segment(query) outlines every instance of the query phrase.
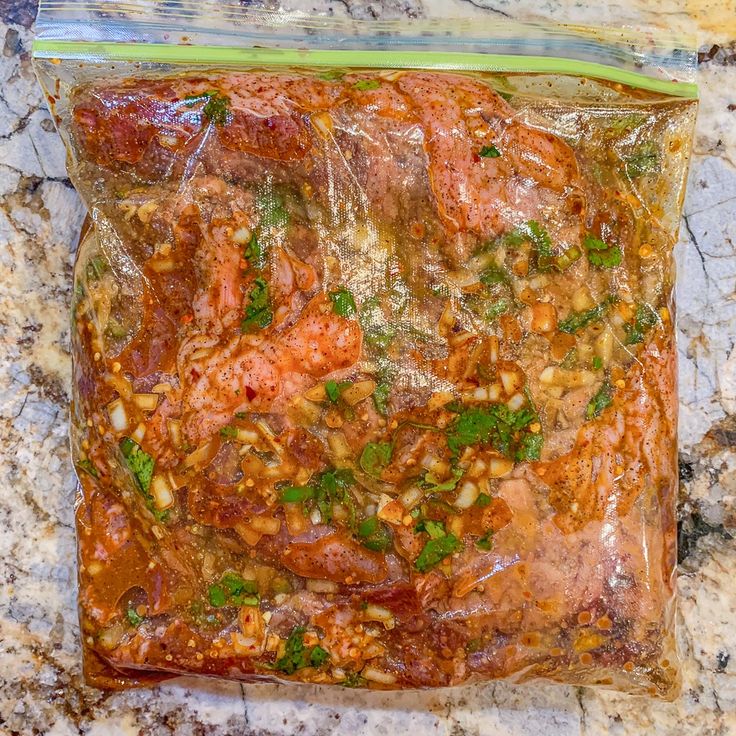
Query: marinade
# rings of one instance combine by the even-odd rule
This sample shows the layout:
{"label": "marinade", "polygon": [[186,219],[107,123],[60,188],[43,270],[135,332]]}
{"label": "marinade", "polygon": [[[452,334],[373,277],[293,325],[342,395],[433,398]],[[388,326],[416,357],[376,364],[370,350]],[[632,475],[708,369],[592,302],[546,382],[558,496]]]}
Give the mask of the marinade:
{"label": "marinade", "polygon": [[520,682],[537,678],[673,697],[679,683],[673,631],[677,411],[672,262],[696,103],[618,84],[552,75],[377,69],[254,68],[101,79],[74,87],[69,102],[70,174],[90,209],[91,227],[81,242],[75,271],[73,451],[79,477],[80,602],[87,677],[94,685],[119,687],[184,673],[253,680],[287,680],[384,689],[426,688],[499,678]]}

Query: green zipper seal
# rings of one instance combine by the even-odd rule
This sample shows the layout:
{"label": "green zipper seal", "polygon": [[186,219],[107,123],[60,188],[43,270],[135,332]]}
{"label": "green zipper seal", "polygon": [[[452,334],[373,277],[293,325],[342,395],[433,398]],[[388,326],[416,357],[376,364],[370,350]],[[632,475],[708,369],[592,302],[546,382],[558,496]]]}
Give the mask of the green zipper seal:
{"label": "green zipper seal", "polygon": [[330,50],[227,47],[223,46],[175,45],[152,43],[81,42],[37,39],[33,43],[33,58],[85,60],[89,62],[115,61],[178,64],[184,63],[197,64],[260,66],[302,66],[412,69],[430,69],[557,74],[601,79],[672,96],[694,99],[698,98],[698,89],[695,83],[657,79],[644,74],[597,63],[557,57],[500,55],[471,52],[418,51],[414,50]]}

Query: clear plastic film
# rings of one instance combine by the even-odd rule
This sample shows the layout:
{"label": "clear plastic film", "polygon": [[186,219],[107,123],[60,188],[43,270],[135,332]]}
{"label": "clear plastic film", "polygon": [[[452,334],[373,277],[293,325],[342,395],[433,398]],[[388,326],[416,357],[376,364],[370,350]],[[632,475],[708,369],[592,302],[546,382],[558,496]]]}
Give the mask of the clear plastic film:
{"label": "clear plastic film", "polygon": [[34,62],[69,150],[69,172],[89,209],[90,225],[80,243],[75,270],[73,453],[79,476],[80,607],[87,679],[100,687],[123,687],[184,673],[254,680],[275,679],[377,688],[436,687],[491,679],[550,680],[674,698],[679,684],[674,618],[677,405],[672,262],[696,108],[691,52],[657,34],[502,23],[365,25],[285,14],[240,12],[222,3],[210,14],[183,7],[163,15],[142,3],[50,3],[42,7]]}

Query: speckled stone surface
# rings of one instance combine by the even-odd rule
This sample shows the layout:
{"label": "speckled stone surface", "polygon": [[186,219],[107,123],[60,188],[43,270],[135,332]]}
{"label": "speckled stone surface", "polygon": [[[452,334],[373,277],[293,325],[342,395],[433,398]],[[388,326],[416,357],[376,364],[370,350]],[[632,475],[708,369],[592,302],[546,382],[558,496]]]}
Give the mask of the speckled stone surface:
{"label": "speckled stone surface", "polygon": [[514,687],[502,683],[429,693],[380,694],[309,687],[261,686],[182,680],[149,690],[107,694],[84,687],[81,677],[75,599],[74,484],[67,443],[70,362],[68,317],[72,251],[84,212],[64,173],[64,153],[34,80],[29,55],[36,6],[25,0],[0,1],[0,438],[0,734],[95,734],[199,734],[256,736],[298,734],[308,736],[412,733],[451,736],[579,735],[736,735],[736,307],[736,8],[731,0],[633,0],[601,4],[588,0],[321,0],[308,7],[360,18],[448,15],[509,15],[577,22],[621,24],[658,21],[674,28],[698,28],[702,53],[699,73],[702,101],[678,254],[682,485],[680,503],[680,640],[684,661],[684,690],[674,705],[572,687]]}

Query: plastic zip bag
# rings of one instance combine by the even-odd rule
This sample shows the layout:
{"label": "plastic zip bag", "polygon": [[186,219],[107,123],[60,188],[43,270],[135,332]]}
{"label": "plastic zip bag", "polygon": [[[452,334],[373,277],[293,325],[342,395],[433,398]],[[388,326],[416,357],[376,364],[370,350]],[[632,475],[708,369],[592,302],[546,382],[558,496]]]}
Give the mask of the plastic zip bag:
{"label": "plastic zip bag", "polygon": [[87,680],[101,687],[123,687],[184,673],[254,680],[277,679],[378,688],[434,687],[497,678],[596,685],[672,698],[680,684],[674,636],[675,510],[677,475],[672,261],[695,116],[694,54],[663,35],[500,22],[350,23],[283,13],[255,13],[220,4],[203,19],[189,2],[161,14],[144,4],[49,2],[42,7],[33,59],[69,152],[69,173],[90,211],[91,227],[82,238],[75,265],[73,452],[79,478],[80,608]]}

